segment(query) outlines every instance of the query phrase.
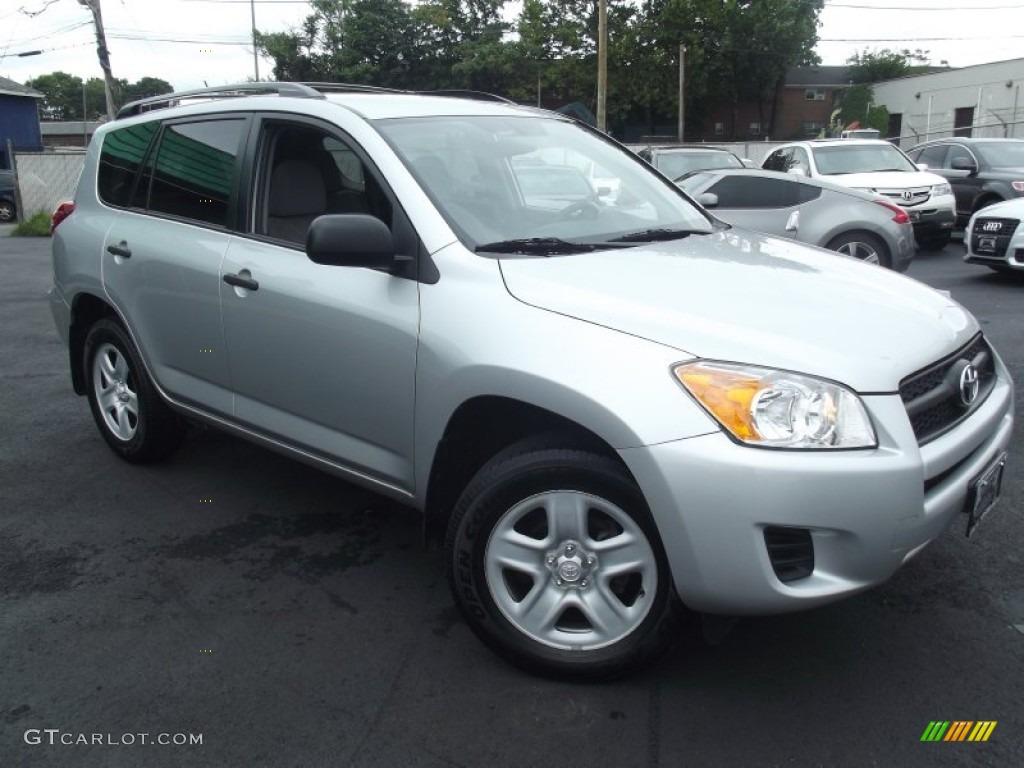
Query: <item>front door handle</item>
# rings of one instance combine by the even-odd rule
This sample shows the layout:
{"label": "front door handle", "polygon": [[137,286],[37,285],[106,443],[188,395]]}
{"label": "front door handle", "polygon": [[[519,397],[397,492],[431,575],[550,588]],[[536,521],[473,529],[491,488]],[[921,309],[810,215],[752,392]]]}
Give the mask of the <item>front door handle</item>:
{"label": "front door handle", "polygon": [[235,287],[243,288],[247,290],[254,291],[258,290],[260,284],[254,279],[238,274],[233,274],[229,273],[223,275],[223,281],[228,284]]}
{"label": "front door handle", "polygon": [[107,248],[108,253],[123,258],[130,258],[132,254],[125,241],[122,241],[116,245],[108,245]]}

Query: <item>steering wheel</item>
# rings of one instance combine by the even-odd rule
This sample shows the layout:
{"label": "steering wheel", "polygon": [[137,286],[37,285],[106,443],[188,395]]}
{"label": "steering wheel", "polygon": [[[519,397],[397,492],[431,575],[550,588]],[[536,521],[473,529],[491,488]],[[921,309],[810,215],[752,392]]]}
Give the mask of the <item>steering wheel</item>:
{"label": "steering wheel", "polygon": [[583,199],[570,204],[558,212],[558,219],[595,219],[599,215],[600,207],[598,203],[589,199]]}

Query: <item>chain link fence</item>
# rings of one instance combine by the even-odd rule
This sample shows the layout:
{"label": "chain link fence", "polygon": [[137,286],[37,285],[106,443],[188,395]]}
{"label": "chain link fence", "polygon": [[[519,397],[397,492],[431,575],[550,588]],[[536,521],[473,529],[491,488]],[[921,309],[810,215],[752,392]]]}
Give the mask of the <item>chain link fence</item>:
{"label": "chain link fence", "polygon": [[18,208],[19,222],[41,211],[50,216],[60,202],[73,198],[84,163],[85,150],[62,150],[55,152],[14,152],[15,183],[20,201]]}

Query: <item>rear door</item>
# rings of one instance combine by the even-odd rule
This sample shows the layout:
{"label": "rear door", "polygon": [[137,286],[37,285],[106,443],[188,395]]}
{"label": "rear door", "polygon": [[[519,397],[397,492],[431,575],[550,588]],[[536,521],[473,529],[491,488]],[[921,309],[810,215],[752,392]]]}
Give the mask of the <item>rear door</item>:
{"label": "rear door", "polygon": [[[100,166],[100,187],[107,185],[110,197],[124,206],[107,235],[101,260],[104,285],[110,299],[119,310],[159,386],[175,399],[228,415],[232,409],[227,360],[220,313],[220,265],[232,236],[239,178],[238,159],[249,129],[247,116],[227,115],[219,117],[165,122],[153,142],[141,134],[161,127],[153,121],[107,135]],[[150,145],[141,174],[118,173],[114,163],[124,161],[119,155],[138,155],[138,146]]]}

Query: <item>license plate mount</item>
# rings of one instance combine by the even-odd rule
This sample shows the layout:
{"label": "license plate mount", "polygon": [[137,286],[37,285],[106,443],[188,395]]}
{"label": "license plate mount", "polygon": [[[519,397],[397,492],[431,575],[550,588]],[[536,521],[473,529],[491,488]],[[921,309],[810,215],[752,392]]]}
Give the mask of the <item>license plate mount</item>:
{"label": "license plate mount", "polygon": [[966,533],[968,538],[973,534],[979,524],[995,506],[1000,496],[1001,484],[1007,456],[1004,451],[994,459],[983,472],[976,477],[969,485],[965,510],[968,514]]}

